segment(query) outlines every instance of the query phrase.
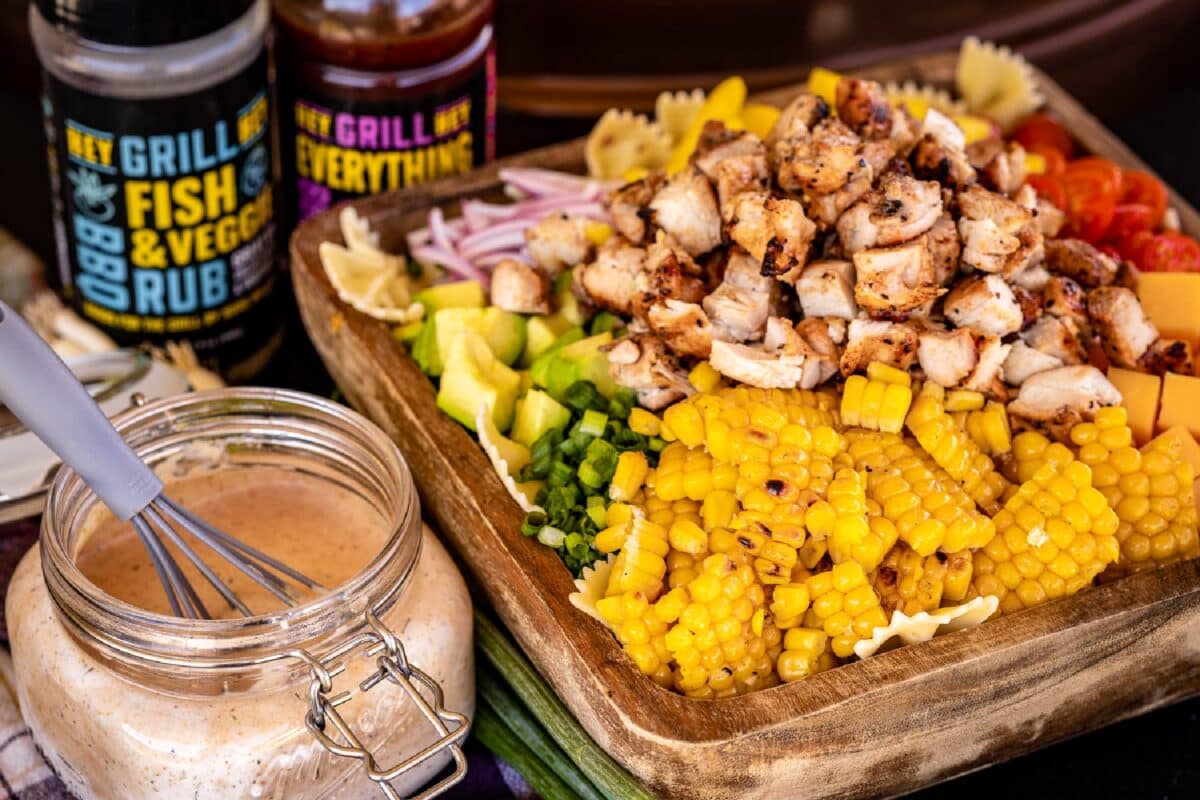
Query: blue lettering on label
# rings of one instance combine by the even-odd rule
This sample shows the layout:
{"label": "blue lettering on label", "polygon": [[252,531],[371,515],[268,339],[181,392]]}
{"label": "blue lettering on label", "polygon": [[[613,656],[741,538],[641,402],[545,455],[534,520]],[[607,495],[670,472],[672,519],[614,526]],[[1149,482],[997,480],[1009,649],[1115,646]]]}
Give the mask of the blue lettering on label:
{"label": "blue lettering on label", "polygon": [[200,280],[201,302],[205,309],[213,308],[225,302],[229,296],[229,287],[227,277],[227,265],[225,259],[216,259],[199,265],[200,273]]}

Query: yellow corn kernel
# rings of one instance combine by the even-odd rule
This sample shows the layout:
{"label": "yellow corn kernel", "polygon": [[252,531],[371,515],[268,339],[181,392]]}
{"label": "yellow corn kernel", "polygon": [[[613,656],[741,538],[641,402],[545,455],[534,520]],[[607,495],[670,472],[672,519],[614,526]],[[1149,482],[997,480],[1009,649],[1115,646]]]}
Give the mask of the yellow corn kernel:
{"label": "yellow corn kernel", "polygon": [[701,361],[688,374],[689,383],[700,393],[711,393],[720,387],[721,381],[721,374],[706,361]]}
{"label": "yellow corn kernel", "polygon": [[627,423],[630,429],[639,434],[650,437],[658,436],[661,426],[659,418],[652,413],[642,408],[635,408],[630,411]]}
{"label": "yellow corn kernel", "polygon": [[594,547],[601,553],[609,553],[617,551],[623,546],[632,526],[631,519],[615,523],[595,534]]}
{"label": "yellow corn kernel", "polygon": [[663,416],[663,421],[682,444],[690,448],[696,447],[704,442],[704,420],[695,405],[686,401],[681,401],[667,408]]}
{"label": "yellow corn kernel", "polygon": [[627,451],[620,454],[612,480],[609,487],[609,498],[614,501],[622,502],[632,499],[642,487],[646,479],[649,467],[645,454],[637,451]]}
{"label": "yellow corn kernel", "polygon": [[832,638],[832,651],[839,657],[846,658],[852,654],[855,643],[870,636],[875,628],[887,625],[886,616],[862,566],[850,560],[834,566],[830,572],[813,575],[805,581],[811,597],[811,610],[825,633]]}
{"label": "yellow corn kernel", "polygon": [[707,552],[708,537],[704,530],[697,524],[686,519],[677,519],[671,526],[668,533],[668,538],[671,548],[686,553],[695,555]]}
{"label": "yellow corn kernel", "polygon": [[981,392],[965,390],[951,390],[946,392],[944,407],[947,412],[975,411],[983,408],[985,404],[985,397]]}
{"label": "yellow corn kernel", "polygon": [[900,369],[882,362],[874,361],[867,366],[867,375],[869,379],[892,384],[896,384],[907,387],[911,387],[912,383],[911,375],[908,371]]}
{"label": "yellow corn kernel", "polygon": [[784,637],[784,649],[777,658],[776,669],[780,679],[790,682],[795,681],[829,668],[834,665],[831,658],[825,658],[828,648],[828,636],[821,630],[809,628],[791,628]]}
{"label": "yellow corn kernel", "polygon": [[861,375],[851,375],[846,379],[843,389],[840,410],[841,420],[844,425],[851,426],[861,426],[861,415],[864,399],[864,394],[869,383],[869,379]]}
{"label": "yellow corn kernel", "polygon": [[612,227],[608,223],[597,221],[587,221],[584,225],[584,234],[590,243],[598,247],[604,244],[610,237],[612,233]]}

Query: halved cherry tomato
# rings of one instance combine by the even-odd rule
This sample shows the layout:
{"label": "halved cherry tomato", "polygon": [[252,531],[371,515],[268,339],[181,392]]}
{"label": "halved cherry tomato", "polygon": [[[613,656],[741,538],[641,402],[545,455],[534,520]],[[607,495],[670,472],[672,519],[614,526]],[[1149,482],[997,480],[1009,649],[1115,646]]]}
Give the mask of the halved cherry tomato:
{"label": "halved cherry tomato", "polygon": [[1154,234],[1148,231],[1138,231],[1127,237],[1113,241],[1113,246],[1124,260],[1132,261],[1136,265],[1141,265],[1141,252],[1147,243],[1153,240]]}
{"label": "halved cherry tomato", "polygon": [[1121,190],[1119,199],[1120,203],[1136,203],[1143,204],[1151,209],[1153,217],[1151,229],[1155,229],[1160,225],[1167,206],[1168,197],[1166,188],[1162,181],[1147,172],[1138,170],[1131,170],[1122,172]]}
{"label": "halved cherry tomato", "polygon": [[1029,152],[1041,155],[1045,161],[1046,165],[1044,174],[1051,175],[1055,175],[1062,174],[1065,170],[1067,162],[1061,151],[1048,145],[1039,145],[1029,148]]}
{"label": "halved cherry tomato", "polygon": [[1119,166],[1105,158],[1094,156],[1089,156],[1069,161],[1064,174],[1096,174],[1104,178],[1105,194],[1111,194],[1115,202],[1120,198],[1122,187],[1122,172]]}
{"label": "halved cherry tomato", "polygon": [[1017,141],[1027,150],[1032,150],[1039,145],[1048,146],[1054,148],[1064,156],[1069,158],[1073,151],[1074,145],[1070,134],[1060,123],[1045,114],[1033,114],[1020,124],[1014,133],[1012,138]]}
{"label": "halved cherry tomato", "polygon": [[1067,214],[1066,234],[1096,244],[1103,240],[1114,215],[1117,195],[1112,191],[1110,179],[1096,169],[1089,169],[1072,171],[1069,164],[1067,172],[1058,178],[1066,190],[1067,204],[1065,210]]}
{"label": "halved cherry tomato", "polygon": [[1027,176],[1026,182],[1033,187],[1037,194],[1060,209],[1065,211],[1067,207],[1067,198],[1065,189],[1058,175],[1050,174],[1036,174]]}
{"label": "halved cherry tomato", "polygon": [[1114,243],[1131,237],[1136,233],[1141,231],[1152,232],[1156,226],[1153,209],[1146,204],[1133,202],[1129,203],[1122,202],[1115,206],[1113,218],[1105,235],[1107,240]]}
{"label": "halved cherry tomato", "polygon": [[1200,243],[1183,234],[1172,232],[1165,232],[1156,235],[1141,247],[1138,253],[1137,267],[1145,271],[1172,272],[1200,272]]}

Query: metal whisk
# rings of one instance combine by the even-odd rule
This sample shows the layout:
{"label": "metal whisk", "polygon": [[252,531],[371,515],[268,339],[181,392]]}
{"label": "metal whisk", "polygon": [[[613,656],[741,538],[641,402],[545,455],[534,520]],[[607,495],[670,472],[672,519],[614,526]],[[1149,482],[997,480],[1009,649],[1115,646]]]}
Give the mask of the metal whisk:
{"label": "metal whisk", "polygon": [[297,601],[286,579],[308,589],[319,590],[325,587],[290,567],[201,520],[164,495],[162,482],[123,440],[75,376],[19,315],[0,301],[0,401],[78,474],[117,517],[131,522],[147,550],[175,616],[210,619],[210,614],[163,540],[171,542],[231,606],[246,617],[254,614],[182,538],[180,529],[200,541],[286,605],[293,606]]}

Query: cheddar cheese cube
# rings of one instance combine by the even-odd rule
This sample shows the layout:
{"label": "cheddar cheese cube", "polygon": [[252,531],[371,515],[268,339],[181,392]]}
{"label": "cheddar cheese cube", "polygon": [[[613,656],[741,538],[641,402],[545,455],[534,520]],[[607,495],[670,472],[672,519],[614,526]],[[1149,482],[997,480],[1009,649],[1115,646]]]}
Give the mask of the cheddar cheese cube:
{"label": "cheddar cheese cube", "polygon": [[1163,431],[1176,426],[1182,426],[1194,436],[1200,434],[1200,378],[1168,373],[1163,378],[1162,392],[1156,430]]}
{"label": "cheddar cheese cube", "polygon": [[1179,457],[1192,465],[1194,475],[1200,475],[1200,444],[1192,434],[1183,426],[1175,426],[1162,433],[1154,440],[1156,443],[1165,440],[1176,439]]}
{"label": "cheddar cheese cube", "polygon": [[1122,395],[1123,400],[1122,405],[1127,409],[1128,423],[1137,444],[1142,444],[1152,436],[1159,409],[1159,400],[1161,389],[1161,380],[1158,376],[1126,369],[1111,367],[1107,374],[1109,379]]}
{"label": "cheddar cheese cube", "polygon": [[1180,273],[1146,272],[1139,276],[1137,292],[1146,313],[1164,337],[1184,339],[1194,343],[1200,338],[1200,273]]}

